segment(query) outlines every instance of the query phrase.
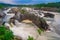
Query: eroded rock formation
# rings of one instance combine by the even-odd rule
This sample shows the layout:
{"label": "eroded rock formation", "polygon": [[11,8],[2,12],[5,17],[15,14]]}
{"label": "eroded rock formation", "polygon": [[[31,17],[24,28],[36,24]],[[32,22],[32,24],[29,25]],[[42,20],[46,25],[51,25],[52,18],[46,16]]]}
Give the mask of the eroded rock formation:
{"label": "eroded rock formation", "polygon": [[17,18],[14,19],[20,19],[17,21],[21,21],[20,22],[27,19],[32,21],[36,26],[45,30],[49,29],[48,28],[48,25],[44,19],[38,16],[37,16],[34,14],[33,13],[31,14],[27,12],[27,13],[20,14],[20,15],[21,16],[16,17],[18,16],[16,15],[20,13],[18,13],[14,16]]}

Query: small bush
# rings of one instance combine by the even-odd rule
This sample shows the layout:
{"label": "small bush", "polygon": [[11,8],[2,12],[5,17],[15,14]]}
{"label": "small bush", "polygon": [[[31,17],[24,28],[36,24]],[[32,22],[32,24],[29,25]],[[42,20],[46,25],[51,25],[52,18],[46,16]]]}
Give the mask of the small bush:
{"label": "small bush", "polygon": [[26,14],[28,12],[25,10],[20,10],[21,14]]}
{"label": "small bush", "polygon": [[27,40],[34,40],[34,38],[30,36],[29,35]]}
{"label": "small bush", "polygon": [[25,12],[25,10],[20,10],[20,11],[23,15]]}
{"label": "small bush", "polygon": [[37,31],[41,36],[42,31],[43,32],[45,31],[42,29],[37,29]]}

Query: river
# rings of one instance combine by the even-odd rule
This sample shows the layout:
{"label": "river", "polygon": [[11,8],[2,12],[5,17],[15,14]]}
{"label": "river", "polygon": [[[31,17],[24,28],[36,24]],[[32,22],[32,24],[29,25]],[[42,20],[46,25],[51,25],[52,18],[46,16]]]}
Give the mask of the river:
{"label": "river", "polygon": [[[34,25],[23,23],[16,22],[16,25],[15,25],[9,29],[13,31],[14,35],[17,35],[23,38],[23,40],[27,40],[28,36],[31,36],[38,40],[46,40],[46,38],[49,40],[60,40],[60,14],[56,15],[55,14],[54,20],[55,21],[51,23],[53,24],[48,25],[52,28],[51,32],[45,32],[42,34],[44,35],[39,37],[39,34],[37,32],[37,28],[36,27],[38,26]],[[9,15],[5,15],[7,16]],[[9,17],[7,17],[7,18],[8,18]],[[6,19],[6,18],[5,17],[5,19]]]}

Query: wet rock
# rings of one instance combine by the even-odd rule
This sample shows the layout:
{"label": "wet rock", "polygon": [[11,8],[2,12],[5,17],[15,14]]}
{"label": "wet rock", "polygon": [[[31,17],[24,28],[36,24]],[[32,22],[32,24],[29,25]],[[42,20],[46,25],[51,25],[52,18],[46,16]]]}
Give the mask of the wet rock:
{"label": "wet rock", "polygon": [[44,13],[45,16],[43,17],[47,17],[54,18],[54,14],[48,13]]}
{"label": "wet rock", "polygon": [[23,39],[19,36],[14,36],[14,40],[21,40]]}

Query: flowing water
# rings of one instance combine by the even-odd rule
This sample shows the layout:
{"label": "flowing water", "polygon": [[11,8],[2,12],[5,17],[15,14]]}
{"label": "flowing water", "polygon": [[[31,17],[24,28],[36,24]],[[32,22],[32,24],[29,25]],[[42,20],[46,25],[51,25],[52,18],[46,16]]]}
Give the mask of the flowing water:
{"label": "flowing water", "polygon": [[60,14],[56,14],[58,15],[55,15],[54,22],[53,21],[51,25],[50,23],[50,26],[53,30],[52,31],[48,33],[46,31],[45,36],[47,36],[48,40],[60,40]]}

